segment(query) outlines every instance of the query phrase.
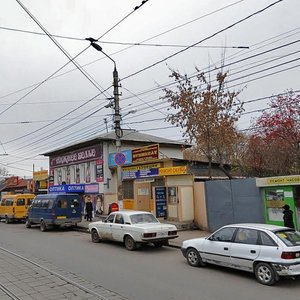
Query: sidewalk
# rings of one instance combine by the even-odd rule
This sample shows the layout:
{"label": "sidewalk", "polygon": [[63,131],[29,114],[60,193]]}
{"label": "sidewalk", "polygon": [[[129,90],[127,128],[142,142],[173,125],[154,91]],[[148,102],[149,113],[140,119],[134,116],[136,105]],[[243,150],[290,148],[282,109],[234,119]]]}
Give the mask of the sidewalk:
{"label": "sidewalk", "polygon": [[[193,229],[195,230],[179,230],[178,233],[179,237],[178,238],[169,240],[169,245],[170,247],[181,248],[182,243],[184,240],[201,237],[205,237],[211,234],[207,231],[203,231],[198,229]],[[83,232],[89,233],[88,230],[88,224],[91,223],[83,219],[82,222],[78,223],[77,230]],[[99,220],[103,220],[108,216],[102,216],[100,217],[94,217],[92,222],[99,221]]]}

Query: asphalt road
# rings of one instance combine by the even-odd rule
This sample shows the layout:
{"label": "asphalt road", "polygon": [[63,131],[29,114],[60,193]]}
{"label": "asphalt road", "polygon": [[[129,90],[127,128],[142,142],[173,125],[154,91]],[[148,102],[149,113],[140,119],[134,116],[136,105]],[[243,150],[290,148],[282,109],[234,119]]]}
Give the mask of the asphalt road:
{"label": "asphalt road", "polygon": [[257,282],[252,274],[228,269],[211,266],[203,268],[193,268],[188,266],[179,249],[167,247],[156,249],[150,246],[130,253],[120,244],[107,242],[98,244],[92,243],[88,234],[74,231],[54,231],[42,232],[37,228],[26,229],[24,224],[5,224],[0,222],[0,246],[13,251],[18,250],[31,257],[45,260],[60,268],[73,273],[105,288],[116,292],[132,300],[165,300],[169,299],[176,300],[222,300],[241,299],[245,300],[262,299],[266,300],[299,299],[300,291],[300,277],[295,280],[283,279],[275,286],[270,287],[261,285]]}

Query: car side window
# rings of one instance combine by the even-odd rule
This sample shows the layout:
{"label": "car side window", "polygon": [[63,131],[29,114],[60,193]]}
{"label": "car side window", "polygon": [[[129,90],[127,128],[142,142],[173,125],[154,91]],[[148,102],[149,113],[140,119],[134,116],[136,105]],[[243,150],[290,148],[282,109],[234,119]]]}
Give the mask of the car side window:
{"label": "car side window", "polygon": [[111,216],[110,214],[106,220],[106,222],[111,223],[113,223],[115,215],[113,214],[111,214]]}
{"label": "car side window", "polygon": [[33,198],[28,198],[27,201],[27,205],[31,205],[33,201]]}
{"label": "car side window", "polygon": [[268,246],[277,246],[276,242],[267,234],[264,232],[260,232],[261,244],[261,245]]}
{"label": "car side window", "polygon": [[244,228],[239,228],[236,235],[234,242],[236,243],[249,244],[255,245],[258,244],[258,231],[256,230]]}
{"label": "car side window", "polygon": [[211,240],[216,241],[224,242],[228,242],[232,241],[233,236],[236,229],[232,227],[226,227],[228,228],[224,228],[218,231],[212,236]]}
{"label": "car side window", "polygon": [[17,204],[16,202],[17,206],[24,206],[25,204],[25,199],[23,198],[19,199],[17,199]]}
{"label": "car side window", "polygon": [[122,224],[124,224],[124,220],[122,215],[118,214],[117,214],[115,218],[115,223]]}

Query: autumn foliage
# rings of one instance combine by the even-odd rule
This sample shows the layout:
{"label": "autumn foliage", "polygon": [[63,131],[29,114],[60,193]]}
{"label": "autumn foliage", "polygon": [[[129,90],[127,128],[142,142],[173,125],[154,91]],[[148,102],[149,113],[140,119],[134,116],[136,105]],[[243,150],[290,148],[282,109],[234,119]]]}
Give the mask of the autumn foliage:
{"label": "autumn foliage", "polygon": [[230,163],[234,152],[234,145],[239,138],[239,134],[235,127],[235,125],[243,109],[241,104],[237,98],[239,92],[226,90],[226,85],[227,73],[218,72],[214,83],[207,79],[205,75],[197,70],[198,74],[192,79],[173,70],[170,76],[176,82],[176,89],[164,88],[165,96],[163,99],[167,99],[173,109],[166,121],[181,127],[184,132],[183,136],[191,143],[195,144],[194,150],[199,158],[206,157],[209,163],[210,176],[211,178],[211,162],[218,162],[221,168],[230,178],[230,174],[224,170],[224,163]]}
{"label": "autumn foliage", "polygon": [[300,170],[300,153],[299,149],[300,143],[300,95],[292,92],[287,92],[286,94],[271,98],[269,108],[264,111],[260,117],[256,119],[251,129],[252,134],[249,138],[247,158],[247,163],[249,167],[250,175],[257,176],[271,176],[299,174]]}

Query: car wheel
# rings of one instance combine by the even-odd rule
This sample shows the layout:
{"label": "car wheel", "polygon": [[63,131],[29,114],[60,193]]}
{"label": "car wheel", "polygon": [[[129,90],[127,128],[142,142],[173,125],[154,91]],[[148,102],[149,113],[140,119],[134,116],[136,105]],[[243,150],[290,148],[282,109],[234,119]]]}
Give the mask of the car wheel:
{"label": "car wheel", "polygon": [[26,228],[31,228],[31,224],[29,220],[27,219],[26,218],[26,223],[25,224]]}
{"label": "car wheel", "polygon": [[91,238],[93,243],[99,243],[101,239],[100,238],[98,233],[96,229],[93,229],[91,232]]}
{"label": "car wheel", "polygon": [[10,218],[9,220],[8,216],[5,216],[5,223],[8,224],[10,223]]}
{"label": "car wheel", "polygon": [[125,246],[127,250],[132,251],[136,249],[136,243],[132,237],[130,236],[126,236],[125,239],[124,244],[125,242]]}
{"label": "car wheel", "polygon": [[46,223],[42,220],[40,223],[40,230],[43,232],[47,230],[47,228]]}
{"label": "car wheel", "polygon": [[259,283],[266,285],[272,285],[278,280],[278,276],[270,264],[262,262],[263,263],[258,263],[255,267],[255,276]]}
{"label": "car wheel", "polygon": [[202,259],[199,253],[196,249],[192,248],[188,249],[186,256],[188,264],[194,267],[205,266],[205,263],[203,263]]}

